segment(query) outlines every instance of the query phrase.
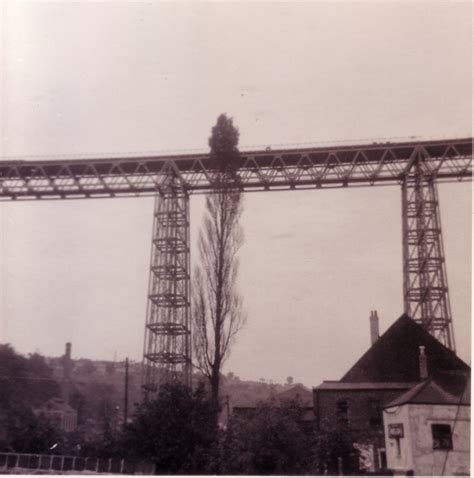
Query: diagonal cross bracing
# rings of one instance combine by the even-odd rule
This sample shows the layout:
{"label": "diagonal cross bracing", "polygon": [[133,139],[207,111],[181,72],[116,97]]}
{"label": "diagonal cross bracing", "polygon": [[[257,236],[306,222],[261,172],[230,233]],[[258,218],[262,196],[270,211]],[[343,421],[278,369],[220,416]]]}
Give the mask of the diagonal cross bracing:
{"label": "diagonal cross bracing", "polygon": [[189,197],[170,175],[168,181],[155,199],[148,300],[145,330],[143,368],[143,388],[147,397],[154,393],[162,383],[180,381],[190,385],[191,373],[190,316],[189,243]]}
{"label": "diagonal cross bracing", "polygon": [[410,173],[405,179],[402,185],[403,264],[403,291],[405,312],[447,347],[453,350],[455,349],[451,310],[449,299],[445,260],[439,209],[439,202],[436,182],[433,178],[424,174],[417,162]]}
{"label": "diagonal cross bracing", "polygon": [[[258,190],[350,186],[371,185],[376,183],[399,184],[411,168],[415,157],[422,155],[420,167],[423,172],[440,180],[454,180],[470,177],[472,172],[472,138],[450,140],[376,144],[272,151],[265,150],[241,153],[239,169],[240,186],[242,190]],[[170,170],[182,188],[189,192],[208,192],[217,185],[216,164],[207,154],[191,155],[155,156],[148,157],[42,161],[0,161],[0,199],[79,198],[145,195],[153,195],[161,186]]]}

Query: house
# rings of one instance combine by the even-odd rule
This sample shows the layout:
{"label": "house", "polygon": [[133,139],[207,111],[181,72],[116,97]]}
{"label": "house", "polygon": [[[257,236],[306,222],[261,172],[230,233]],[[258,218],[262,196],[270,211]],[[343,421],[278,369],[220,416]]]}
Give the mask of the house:
{"label": "house", "polygon": [[469,373],[461,371],[445,371],[436,373],[398,397],[384,407],[384,426],[388,468],[396,474],[407,474],[436,476],[455,475],[469,475],[470,465],[470,378]]}
{"label": "house", "polygon": [[278,404],[283,404],[289,402],[297,402],[305,410],[303,416],[303,420],[309,422],[314,420],[313,399],[312,391],[300,384],[298,384],[293,387],[280,393],[276,394],[275,399]]}
{"label": "house", "polygon": [[[306,422],[313,422],[314,418],[313,407],[313,399],[312,392],[301,384],[297,384],[289,389],[282,392],[278,393],[263,402],[279,406],[289,402],[297,402],[304,409],[303,420]],[[239,416],[250,417],[254,415],[256,409],[257,403],[249,403],[247,404],[233,407],[232,413]]]}
{"label": "house", "polygon": [[[387,469],[387,455],[385,445],[383,418],[383,411],[386,406],[424,380],[426,376],[420,368],[420,351],[423,350],[422,364],[427,373],[438,371],[458,371],[470,374],[470,368],[463,361],[405,314],[401,317],[379,338],[377,313],[373,311],[370,318],[370,326],[372,345],[339,381],[325,381],[313,390],[315,421],[316,429],[323,434],[339,430],[344,437],[349,437],[360,458],[358,466],[360,471],[374,473]],[[339,462],[331,467],[337,467],[345,473],[354,472],[354,460],[348,453],[338,458]],[[337,468],[329,471],[338,472]]]}
{"label": "house", "polygon": [[70,406],[61,399],[55,397],[50,399],[40,408],[34,412],[38,415],[42,415],[48,418],[53,425],[66,432],[74,431],[77,427],[77,412]]}

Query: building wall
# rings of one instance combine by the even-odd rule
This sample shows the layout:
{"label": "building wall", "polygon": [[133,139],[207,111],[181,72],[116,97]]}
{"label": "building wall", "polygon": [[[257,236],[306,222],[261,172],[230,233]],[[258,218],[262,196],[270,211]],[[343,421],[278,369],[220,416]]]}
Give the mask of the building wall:
{"label": "building wall", "polygon": [[65,412],[63,413],[62,420],[62,425],[61,427],[64,431],[69,432],[74,431],[77,427],[77,414],[75,411],[71,410],[72,411]]}
{"label": "building wall", "polygon": [[322,390],[314,389],[314,405],[317,424],[321,430],[330,430],[337,426],[339,417],[337,410],[337,401],[347,401],[348,405],[348,428],[352,430],[369,430],[383,432],[383,426],[382,421],[378,427],[371,426],[370,422],[371,416],[371,409],[370,404],[371,400],[378,400],[383,407],[406,390]]}
{"label": "building wall", "polygon": [[[321,431],[331,431],[341,426],[337,405],[339,401],[346,401],[348,406],[347,417],[348,421],[347,428],[353,435],[357,443],[372,445],[373,465],[369,471],[377,471],[382,468],[380,453],[384,453],[385,447],[382,410],[383,406],[393,400],[406,390],[326,390],[314,389],[314,404],[316,427]],[[370,421],[374,418],[371,403],[374,399],[380,403],[380,421],[378,425]]]}
{"label": "building wall", "polygon": [[[403,474],[407,471],[414,469],[413,460],[411,436],[409,431],[410,427],[409,412],[407,405],[384,410],[383,416],[384,422],[385,445],[387,456],[387,468]],[[404,435],[398,439],[398,445],[395,438],[389,439],[389,424],[403,424]]]}
{"label": "building wall", "polygon": [[[428,475],[432,476],[441,475],[469,474],[470,460],[470,407],[464,406],[458,407],[454,405],[436,405],[408,404],[384,411],[384,421],[388,468],[401,473],[412,470],[415,475]],[[453,450],[434,450],[431,424],[445,424],[451,426]],[[401,451],[400,456],[397,456],[396,440],[389,438],[388,427],[389,423],[404,423],[404,438],[400,438]]]}

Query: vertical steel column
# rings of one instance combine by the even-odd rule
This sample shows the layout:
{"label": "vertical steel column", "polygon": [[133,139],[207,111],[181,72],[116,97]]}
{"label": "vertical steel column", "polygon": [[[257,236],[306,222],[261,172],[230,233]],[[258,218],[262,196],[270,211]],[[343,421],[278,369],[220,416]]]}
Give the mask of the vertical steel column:
{"label": "vertical steel column", "polygon": [[402,187],[403,267],[403,284],[404,308],[406,313],[448,348],[455,350],[455,346],[449,297],[439,209],[438,193],[435,178],[423,174],[419,158],[412,170],[405,178]]}
{"label": "vertical steel column", "polygon": [[191,385],[190,300],[189,195],[170,178],[161,188],[155,199],[148,301],[144,343],[143,374],[142,384],[145,392],[145,398],[149,398],[151,393],[157,392],[162,384],[178,381],[187,385]]}

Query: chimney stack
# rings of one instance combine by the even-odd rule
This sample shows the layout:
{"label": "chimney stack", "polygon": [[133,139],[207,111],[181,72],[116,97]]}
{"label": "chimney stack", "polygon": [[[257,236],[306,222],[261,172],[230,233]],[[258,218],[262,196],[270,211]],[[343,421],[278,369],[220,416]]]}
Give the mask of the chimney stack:
{"label": "chimney stack", "polygon": [[379,320],[376,309],[375,311],[371,311],[370,320],[370,327],[371,345],[372,345],[378,340],[379,336]]}
{"label": "chimney stack", "polygon": [[63,358],[63,370],[62,393],[62,398],[65,404],[69,404],[70,386],[70,375],[72,366],[71,359],[71,343],[67,342],[66,345],[65,354]]}
{"label": "chimney stack", "polygon": [[419,346],[419,368],[420,380],[425,380],[428,376],[428,370],[427,357],[425,353],[425,346]]}

